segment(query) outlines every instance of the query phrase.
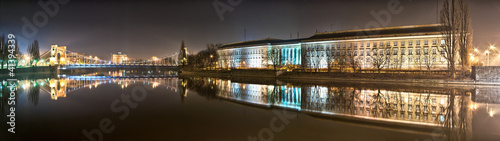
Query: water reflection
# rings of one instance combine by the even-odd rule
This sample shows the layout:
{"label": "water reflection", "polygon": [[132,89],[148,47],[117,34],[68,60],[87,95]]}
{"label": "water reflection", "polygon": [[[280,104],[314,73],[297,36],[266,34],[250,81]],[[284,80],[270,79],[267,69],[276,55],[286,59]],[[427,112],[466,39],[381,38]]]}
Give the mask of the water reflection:
{"label": "water reflection", "polygon": [[[479,132],[484,132],[485,134],[498,133],[500,129],[487,127],[484,129],[474,128],[473,119],[482,120],[494,117],[496,106],[500,103],[495,88],[440,88],[432,87],[426,88],[379,86],[367,85],[331,84],[326,85],[322,84],[315,85],[290,83],[279,84],[256,84],[235,82],[234,80],[203,77],[179,78],[167,75],[151,77],[147,76],[123,75],[130,73],[122,72],[108,72],[74,76],[62,76],[54,78],[27,80],[21,80],[17,82],[16,100],[21,96],[26,96],[30,103],[37,107],[41,95],[50,94],[50,99],[54,101],[71,97],[72,93],[81,89],[93,89],[105,84],[115,84],[125,89],[131,85],[140,83],[152,86],[153,88],[164,87],[169,90],[177,92],[182,103],[187,99],[189,90],[195,91],[199,95],[211,100],[222,100],[256,107],[271,108],[281,108],[296,111],[316,117],[349,122],[350,123],[402,130],[425,132],[431,134],[430,140],[470,140],[481,139],[479,135],[473,136]],[[8,90],[7,85],[4,81],[1,86],[0,101],[1,112],[5,114],[8,110]],[[478,127],[490,126],[484,123]]]}
{"label": "water reflection", "polygon": [[[228,80],[209,78],[195,78],[182,79],[183,83],[191,83],[189,88],[194,90],[210,99],[220,98],[226,100],[247,105],[270,108],[283,108],[291,110],[296,110],[316,117],[336,119],[344,120],[356,123],[366,123],[384,127],[395,127],[399,129],[403,129],[433,132],[432,139],[437,140],[472,140],[472,119],[478,103],[472,101],[475,91],[474,89],[466,88],[414,88],[412,87],[386,88],[363,86],[328,85],[292,84],[274,85],[241,83]],[[484,115],[479,115],[478,118],[484,118]],[[490,112],[492,108],[485,107]]]}

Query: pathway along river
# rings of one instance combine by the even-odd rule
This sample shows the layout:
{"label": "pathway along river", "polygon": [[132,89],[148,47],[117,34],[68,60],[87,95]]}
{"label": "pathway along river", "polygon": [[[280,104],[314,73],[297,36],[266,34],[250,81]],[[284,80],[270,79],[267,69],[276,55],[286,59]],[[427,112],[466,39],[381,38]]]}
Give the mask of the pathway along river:
{"label": "pathway along river", "polygon": [[[75,76],[65,75],[53,78],[32,78],[18,81],[18,88],[16,96],[16,134],[8,132],[9,124],[0,124],[0,134],[2,139],[13,140],[226,140],[230,141],[241,140],[377,140],[411,141],[436,140],[496,140],[500,138],[500,87],[420,87],[405,85],[329,82],[314,83],[282,82],[277,80],[241,78],[224,79],[205,77],[179,77],[163,73],[118,71]],[[0,107],[2,115],[0,122],[7,123],[9,111],[7,83],[3,83]]]}

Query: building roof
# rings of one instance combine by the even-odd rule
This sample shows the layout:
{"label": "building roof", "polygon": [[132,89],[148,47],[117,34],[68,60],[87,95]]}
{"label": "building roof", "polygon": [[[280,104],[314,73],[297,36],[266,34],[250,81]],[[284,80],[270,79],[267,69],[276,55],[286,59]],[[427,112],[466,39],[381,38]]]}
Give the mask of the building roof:
{"label": "building roof", "polygon": [[284,41],[280,39],[270,38],[266,38],[264,39],[252,40],[248,41],[238,42],[233,43],[225,44],[221,47],[219,48],[227,48],[244,47],[250,46],[267,45],[276,42],[280,41]]}
{"label": "building roof", "polygon": [[363,29],[353,30],[339,31],[331,32],[317,33],[306,40],[306,41],[323,40],[337,40],[342,39],[359,38],[363,38],[386,37],[403,36],[420,35],[433,35],[440,34],[440,31],[443,26],[440,24],[430,24],[428,25],[417,25],[405,26],[387,27],[379,28]]}
{"label": "building roof", "polygon": [[422,35],[439,35],[441,30],[443,26],[440,24],[429,24],[425,25],[417,25],[401,26],[389,27],[375,28],[365,29],[351,30],[328,32],[318,33],[308,38],[304,38],[285,40],[270,38],[255,40],[239,42],[232,43],[226,44],[218,49],[234,48],[254,46],[269,45],[274,45],[289,44],[305,42],[316,41],[336,40],[351,39],[373,38],[382,37],[409,36]]}

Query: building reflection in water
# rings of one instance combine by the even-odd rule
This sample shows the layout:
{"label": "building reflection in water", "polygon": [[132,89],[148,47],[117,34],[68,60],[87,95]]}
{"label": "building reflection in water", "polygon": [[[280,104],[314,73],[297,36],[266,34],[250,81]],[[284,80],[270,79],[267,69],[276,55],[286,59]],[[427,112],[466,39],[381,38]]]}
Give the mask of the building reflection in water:
{"label": "building reflection in water", "polygon": [[[227,80],[208,78],[189,78],[189,83],[203,83],[203,85],[197,85],[195,89],[203,89],[215,87],[215,91],[211,94],[215,97],[239,103],[249,104],[262,107],[276,107],[299,111],[304,113],[322,117],[329,117],[345,119],[352,121],[356,121],[371,122],[375,124],[383,124],[392,126],[436,130],[443,133],[434,137],[436,138],[454,140],[470,140],[472,136],[471,134],[472,112],[473,108],[468,107],[474,103],[471,100],[471,90],[457,89],[439,89],[435,90],[419,89],[384,89],[373,87],[327,86],[315,85],[309,85],[295,86],[290,84],[284,85],[272,85],[250,84],[234,82]],[[208,93],[205,89],[198,93]]]}

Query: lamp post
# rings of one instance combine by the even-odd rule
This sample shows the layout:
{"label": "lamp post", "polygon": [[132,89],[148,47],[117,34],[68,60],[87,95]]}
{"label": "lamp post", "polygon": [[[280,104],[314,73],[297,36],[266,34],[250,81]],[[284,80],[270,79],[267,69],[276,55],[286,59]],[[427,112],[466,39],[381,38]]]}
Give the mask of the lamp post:
{"label": "lamp post", "polygon": [[487,56],[487,65],[488,67],[490,63],[488,62],[490,62],[489,59],[490,61],[489,52],[487,49],[485,52]]}
{"label": "lamp post", "polygon": [[[489,55],[490,53],[488,51],[488,67],[490,64],[490,56]],[[495,48],[492,44],[489,49],[491,50],[495,49]]]}
{"label": "lamp post", "polygon": [[209,67],[211,71],[212,65],[213,59],[212,61],[213,55],[210,55],[210,66]]}

